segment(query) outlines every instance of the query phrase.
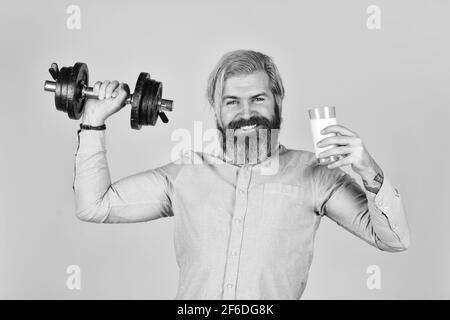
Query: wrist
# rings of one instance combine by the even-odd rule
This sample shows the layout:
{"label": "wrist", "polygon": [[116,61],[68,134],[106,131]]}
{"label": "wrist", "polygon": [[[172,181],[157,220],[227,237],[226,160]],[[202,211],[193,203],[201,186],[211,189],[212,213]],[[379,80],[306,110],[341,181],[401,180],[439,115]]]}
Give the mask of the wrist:
{"label": "wrist", "polygon": [[382,173],[381,170],[377,170],[377,169],[373,167],[369,167],[371,168],[368,168],[363,171],[358,172],[363,181],[372,181],[378,173]]}
{"label": "wrist", "polygon": [[101,126],[105,124],[105,119],[89,116],[87,116],[83,115],[82,119],[81,124],[91,126]]}
{"label": "wrist", "polygon": [[364,180],[368,181],[372,181],[378,173],[379,174],[383,175],[383,172],[379,165],[376,163],[374,159],[370,157],[370,158],[367,164],[363,167],[358,168],[354,168],[354,171],[359,174],[360,177]]}

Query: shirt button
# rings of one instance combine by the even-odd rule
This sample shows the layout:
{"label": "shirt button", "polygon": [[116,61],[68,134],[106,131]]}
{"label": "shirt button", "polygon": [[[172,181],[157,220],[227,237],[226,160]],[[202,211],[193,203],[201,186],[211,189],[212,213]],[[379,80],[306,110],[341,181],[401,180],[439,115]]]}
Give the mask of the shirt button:
{"label": "shirt button", "polygon": [[239,191],[239,194],[243,195],[245,192],[245,190],[243,189],[239,189],[238,193]]}
{"label": "shirt button", "polygon": [[229,283],[225,286],[229,289],[233,288],[233,284]]}
{"label": "shirt button", "polygon": [[237,251],[235,250],[234,249],[231,253],[232,256],[236,256],[237,255]]}
{"label": "shirt button", "polygon": [[241,219],[237,218],[236,220],[235,218],[235,223],[238,225],[242,224],[241,223]]}

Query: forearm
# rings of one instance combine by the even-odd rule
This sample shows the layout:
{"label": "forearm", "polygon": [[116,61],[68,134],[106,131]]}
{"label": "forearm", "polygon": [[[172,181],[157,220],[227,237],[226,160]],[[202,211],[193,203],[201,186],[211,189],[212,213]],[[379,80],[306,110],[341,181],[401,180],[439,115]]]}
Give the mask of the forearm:
{"label": "forearm", "polygon": [[[392,186],[389,181],[384,182],[384,172],[372,157],[370,166],[362,172],[358,172],[362,179],[363,184],[366,191],[368,202],[369,217],[373,235],[378,247],[382,249],[393,251],[402,250],[409,246],[409,231],[402,202],[397,189]],[[390,248],[382,248],[387,244]],[[384,192],[380,193],[381,189]]]}
{"label": "forearm", "polygon": [[326,215],[351,232],[378,248],[382,250],[394,252],[406,250],[409,245],[409,230],[404,209],[399,193],[391,184],[388,178],[384,177],[383,182],[376,194],[369,191],[365,192],[357,182],[347,174],[342,174],[337,180],[336,184],[324,193],[325,211]]}
{"label": "forearm", "polygon": [[403,204],[399,192],[390,182],[386,177],[383,177],[383,181],[380,185],[376,194],[370,191],[366,192],[371,230],[373,234],[374,240],[379,248],[388,251],[403,251],[409,247],[410,241],[409,229]]}
{"label": "forearm", "polygon": [[73,187],[75,194],[76,216],[83,221],[104,222],[107,218],[109,210],[108,200],[106,201],[107,192],[111,185],[110,175],[106,156],[105,141],[105,131],[84,131],[79,132],[79,143],[75,160],[75,170]]}

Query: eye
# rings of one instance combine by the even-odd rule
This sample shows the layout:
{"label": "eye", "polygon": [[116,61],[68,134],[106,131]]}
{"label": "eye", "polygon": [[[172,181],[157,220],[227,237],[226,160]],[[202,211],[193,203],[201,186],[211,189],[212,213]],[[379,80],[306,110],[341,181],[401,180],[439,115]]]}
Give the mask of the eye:
{"label": "eye", "polygon": [[263,97],[257,97],[252,100],[256,103],[261,103],[265,101],[265,98]]}
{"label": "eye", "polygon": [[225,105],[232,105],[237,104],[237,100],[230,100],[226,101]]}

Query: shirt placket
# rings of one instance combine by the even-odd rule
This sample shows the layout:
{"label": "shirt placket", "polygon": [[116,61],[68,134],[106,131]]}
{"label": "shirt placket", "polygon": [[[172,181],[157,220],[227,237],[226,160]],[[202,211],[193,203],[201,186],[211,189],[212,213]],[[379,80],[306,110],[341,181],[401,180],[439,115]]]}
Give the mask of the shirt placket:
{"label": "shirt placket", "polygon": [[244,223],[248,205],[248,192],[251,175],[251,167],[246,165],[239,168],[238,177],[236,185],[235,206],[231,226],[230,236],[224,282],[224,291],[223,298],[227,300],[234,300],[236,297],[236,290],[240,258],[244,228]]}

